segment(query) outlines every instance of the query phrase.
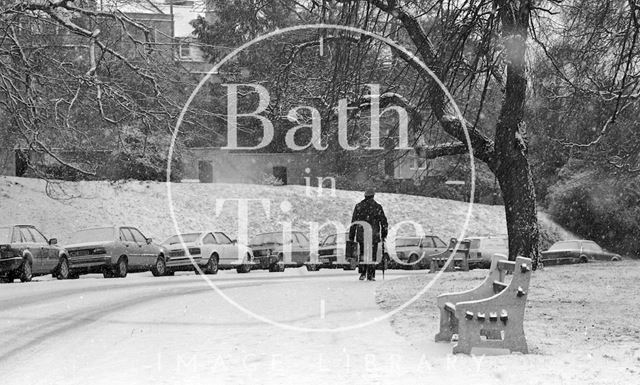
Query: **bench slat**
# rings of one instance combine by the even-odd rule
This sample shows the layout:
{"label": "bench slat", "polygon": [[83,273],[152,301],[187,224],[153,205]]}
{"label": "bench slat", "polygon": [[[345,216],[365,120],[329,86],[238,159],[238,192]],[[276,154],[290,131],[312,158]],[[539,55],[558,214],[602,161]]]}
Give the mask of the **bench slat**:
{"label": "bench slat", "polygon": [[493,283],[493,287],[494,293],[498,293],[507,288],[508,286],[506,283],[498,281],[494,281]]}

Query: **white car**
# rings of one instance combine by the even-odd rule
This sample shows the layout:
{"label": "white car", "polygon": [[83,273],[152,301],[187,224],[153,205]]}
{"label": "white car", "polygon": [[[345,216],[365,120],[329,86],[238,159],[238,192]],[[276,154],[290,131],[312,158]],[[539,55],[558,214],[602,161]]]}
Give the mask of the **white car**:
{"label": "white car", "polygon": [[247,273],[252,269],[254,257],[251,249],[230,239],[223,231],[201,231],[171,236],[163,242],[163,246],[168,250],[168,255],[166,265],[168,271],[175,271],[194,270],[198,273],[193,264],[197,263],[205,274],[215,274],[221,269],[235,269],[240,273]]}
{"label": "white car", "polygon": [[490,237],[469,237],[464,239],[470,241],[469,250],[469,263],[470,267],[477,267],[490,268],[492,257],[496,254],[509,255],[508,236],[492,236]]}
{"label": "white car", "polygon": [[390,260],[390,268],[409,269],[414,269],[429,268],[432,256],[447,251],[447,244],[437,236],[433,235],[426,235],[422,237],[397,237],[395,240],[396,259]]}

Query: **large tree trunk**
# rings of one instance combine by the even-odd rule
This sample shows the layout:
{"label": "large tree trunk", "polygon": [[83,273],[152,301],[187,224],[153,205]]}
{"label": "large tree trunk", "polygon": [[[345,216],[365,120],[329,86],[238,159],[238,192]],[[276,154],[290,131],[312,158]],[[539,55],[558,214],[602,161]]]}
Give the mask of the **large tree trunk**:
{"label": "large tree trunk", "polygon": [[[519,255],[532,258],[534,269],[537,265],[539,234],[536,210],[535,190],[527,157],[526,126],[524,120],[527,89],[526,52],[530,13],[534,5],[532,0],[493,0],[500,20],[507,74],[504,96],[493,142],[472,124],[467,123],[463,125],[450,102],[429,75],[424,73],[420,66],[413,66],[427,81],[429,92],[429,107],[445,131],[461,142],[440,145],[418,150],[428,158],[461,153],[468,151],[466,138],[462,127],[466,126],[474,156],[487,164],[499,181],[505,204],[506,217],[509,240],[509,257],[512,261]],[[425,32],[417,18],[407,12],[394,1],[369,0],[369,2],[400,20],[424,62],[440,76],[445,75],[436,48]],[[413,61],[401,52],[396,53],[412,66]]]}
{"label": "large tree trunk", "polygon": [[495,141],[495,161],[491,168],[499,181],[504,201],[509,241],[509,259],[514,261],[517,255],[533,258],[533,268],[537,268],[539,233],[536,208],[535,190],[527,157],[526,126],[524,120],[527,85],[526,44],[532,0],[502,0],[497,2],[499,6],[507,57],[507,77],[505,94],[496,128]]}
{"label": "large tree trunk", "polygon": [[525,256],[533,259],[533,269],[537,268],[539,252],[538,248],[539,234],[534,186],[528,162],[523,153],[515,153],[498,169],[495,173],[499,182],[504,202],[509,243],[509,260],[515,260],[516,256]]}

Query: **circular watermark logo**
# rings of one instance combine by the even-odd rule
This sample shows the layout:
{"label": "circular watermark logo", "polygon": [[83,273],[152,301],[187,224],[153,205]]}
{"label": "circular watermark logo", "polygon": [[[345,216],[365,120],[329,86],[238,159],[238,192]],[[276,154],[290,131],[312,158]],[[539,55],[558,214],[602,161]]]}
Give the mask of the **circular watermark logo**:
{"label": "circular watermark logo", "polygon": [[[213,66],[197,85],[186,102],[178,118],[168,152],[166,187],[170,214],[174,229],[181,243],[184,244],[183,233],[178,222],[173,201],[172,184],[170,180],[173,154],[175,149],[175,143],[186,113],[196,96],[211,77],[218,74],[222,66],[230,62],[243,51],[259,43],[277,36],[299,31],[320,30],[338,31],[359,34],[379,41],[400,52],[429,75],[450,101],[457,118],[461,123],[469,152],[470,172],[470,198],[457,240],[464,239],[470,220],[473,208],[475,185],[475,166],[471,141],[463,116],[451,94],[446,87],[423,61],[407,49],[390,39],[372,32],[355,27],[330,24],[309,24],[278,29],[260,36],[238,47],[224,57]],[[452,262],[460,246],[459,240],[455,245],[443,267],[425,286],[406,302],[392,310],[366,321],[333,328],[318,328],[298,326],[276,321],[255,312],[231,298],[208,277],[190,255],[188,249],[184,247],[186,253],[200,275],[215,292],[238,309],[257,320],[285,329],[304,332],[342,332],[365,327],[389,318],[412,304],[429,290]],[[252,86],[260,97],[258,108],[253,113],[241,115],[259,119],[263,124],[263,145],[273,138],[273,128],[260,113],[266,109],[268,99],[262,86],[256,84]],[[237,149],[237,137],[228,133],[227,149]],[[286,201],[281,203],[280,207],[283,212],[291,211],[291,203]],[[370,84],[372,100],[379,95],[379,90]],[[292,139],[286,143],[292,150],[301,150]],[[237,85],[227,84],[230,97],[237,89]],[[228,116],[232,122],[237,122],[237,116]],[[406,138],[399,137],[400,144],[407,143]],[[237,108],[237,100],[227,103]],[[371,140],[374,145],[380,137],[372,137]],[[296,109],[292,109],[292,118],[295,118]],[[321,145],[316,140],[313,145]],[[238,226],[243,226],[241,218]],[[255,149],[260,147],[247,148],[241,149]],[[346,150],[353,149],[347,145]],[[220,208],[225,200],[219,204]],[[317,240],[317,236],[312,241]],[[394,244],[393,239],[390,244]]]}

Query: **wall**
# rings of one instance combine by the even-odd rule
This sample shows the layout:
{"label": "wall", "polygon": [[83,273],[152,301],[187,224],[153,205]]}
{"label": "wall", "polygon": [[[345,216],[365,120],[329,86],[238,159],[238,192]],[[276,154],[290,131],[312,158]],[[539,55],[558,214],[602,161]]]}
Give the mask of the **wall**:
{"label": "wall", "polygon": [[415,151],[396,151],[394,154],[395,158],[394,163],[394,179],[409,179],[420,180],[430,176],[445,175],[448,167],[445,158],[431,159],[427,160],[416,155]]}
{"label": "wall", "polygon": [[[202,179],[200,162],[206,162],[211,165],[212,183],[263,183],[266,177],[274,175],[274,167],[285,167],[287,174],[287,184],[305,185],[305,176],[312,177],[311,181],[315,185],[317,176],[323,176],[310,155],[299,153],[259,153],[255,152],[245,153],[229,151],[211,147],[209,148],[188,148],[182,153],[183,169],[184,167],[183,179],[194,180]],[[306,172],[307,167],[311,172]]]}

